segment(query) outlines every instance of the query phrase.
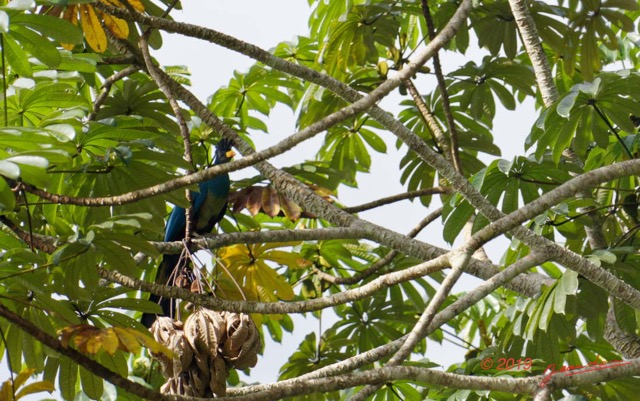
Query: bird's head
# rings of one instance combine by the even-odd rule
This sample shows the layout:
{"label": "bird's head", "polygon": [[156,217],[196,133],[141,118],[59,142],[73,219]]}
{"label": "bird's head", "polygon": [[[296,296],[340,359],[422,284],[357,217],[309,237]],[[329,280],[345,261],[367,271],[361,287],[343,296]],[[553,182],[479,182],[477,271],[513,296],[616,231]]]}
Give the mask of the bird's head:
{"label": "bird's head", "polygon": [[223,138],[216,145],[216,150],[215,155],[214,164],[222,164],[227,162],[235,156],[235,152],[231,149],[234,143],[229,139]]}

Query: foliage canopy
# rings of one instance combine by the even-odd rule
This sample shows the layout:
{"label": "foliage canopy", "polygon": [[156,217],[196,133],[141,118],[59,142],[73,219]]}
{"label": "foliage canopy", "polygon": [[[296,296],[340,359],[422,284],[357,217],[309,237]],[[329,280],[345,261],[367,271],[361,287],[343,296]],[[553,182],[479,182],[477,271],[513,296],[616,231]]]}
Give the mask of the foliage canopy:
{"label": "foliage canopy", "polygon": [[[166,399],[158,393],[163,381],[149,352],[173,355],[153,340],[139,321],[141,312],[158,313],[159,306],[147,300],[149,291],[218,310],[250,313],[262,335],[281,343],[284,332],[310,329],[296,326],[293,313],[310,313],[321,320],[321,310],[331,309],[338,322],[306,336],[279,371],[282,382],[271,387],[244,384],[234,370],[229,374],[227,396],[257,399],[335,400],[433,400],[594,399],[611,401],[635,399],[640,388],[640,268],[639,242],[640,155],[640,8],[635,0],[567,0],[310,1],[309,33],[266,51],[214,30],[173,21],[170,14],[182,3],[168,0],[13,0],[0,6],[0,43],[2,60],[0,158],[0,351],[13,376],[0,386],[0,401],[54,389],[65,399]],[[148,52],[160,48],[167,32],[229,48],[257,60],[249,70],[236,73],[203,104],[191,94],[187,66],[157,66]],[[254,167],[260,174],[233,183],[228,212],[216,233],[184,243],[160,243],[166,216],[173,205],[189,207],[188,191],[217,174]],[[355,206],[341,204],[340,189],[356,186],[394,144],[403,156],[394,176],[408,192]],[[524,143],[522,153],[511,160],[499,158],[504,144],[493,141],[497,109],[520,110],[533,100],[539,117],[533,127],[513,127]],[[180,253],[187,247],[197,282],[182,289],[151,285],[161,253]],[[417,223],[410,234],[366,222],[357,213],[408,199],[422,204],[425,216],[395,216]],[[292,109],[298,131],[266,149],[253,149],[252,138],[268,132],[269,115],[277,106]],[[454,338],[468,347],[466,357],[439,370],[431,360],[426,338],[439,342]],[[320,134],[325,138],[314,159],[277,169],[268,160]],[[212,149],[221,137],[232,139],[242,157],[222,166],[211,166]],[[500,261],[489,261],[480,248],[497,236],[510,241]],[[462,293],[450,292],[463,272],[487,281]],[[445,249],[415,238],[425,227],[451,245]],[[448,71],[440,63],[450,51],[464,55],[469,61]],[[206,250],[214,262],[206,264],[195,250]],[[390,92],[401,100],[387,110]]]}

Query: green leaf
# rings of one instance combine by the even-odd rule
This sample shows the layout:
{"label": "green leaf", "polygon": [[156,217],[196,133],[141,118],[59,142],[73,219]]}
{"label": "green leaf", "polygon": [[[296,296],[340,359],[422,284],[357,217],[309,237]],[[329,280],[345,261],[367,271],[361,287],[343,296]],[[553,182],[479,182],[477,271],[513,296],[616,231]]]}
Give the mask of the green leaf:
{"label": "green leaf", "polygon": [[20,168],[15,164],[4,160],[0,160],[0,175],[1,175],[10,179],[18,179],[20,176]]}
{"label": "green leaf", "polygon": [[100,399],[103,393],[103,380],[81,366],[79,369],[81,382],[81,387],[83,392],[92,399],[96,400]]}
{"label": "green leaf", "polygon": [[6,211],[10,212],[14,210],[15,206],[15,196],[13,192],[7,183],[5,179],[0,177],[0,213]]}
{"label": "green leaf", "polygon": [[11,27],[11,36],[27,51],[33,56],[51,68],[56,68],[60,63],[62,59],[58,50],[54,44],[44,37],[40,36],[39,34],[20,25],[16,25]]}
{"label": "green leaf", "polygon": [[575,104],[576,99],[579,94],[579,91],[571,91],[565,96],[559,102],[556,110],[559,115],[566,118],[569,118],[572,109]]}
{"label": "green leaf", "polygon": [[78,365],[66,357],[60,357],[60,363],[58,379],[58,387],[62,395],[65,400],[74,400],[76,393],[76,385],[78,378]]}
{"label": "green leaf", "polygon": [[3,35],[3,39],[5,55],[7,62],[15,71],[18,74],[25,77],[32,77],[32,72],[31,65],[29,64],[27,55],[16,41],[10,35]]}
{"label": "green leaf", "polygon": [[7,8],[17,10],[27,10],[35,7],[35,1],[33,0],[11,0],[6,6]]}
{"label": "green leaf", "polygon": [[45,37],[49,37],[61,43],[80,44],[83,40],[82,32],[78,27],[63,19],[43,14],[31,14],[24,13],[13,16],[12,20],[12,24],[19,24],[30,28],[39,32]]}

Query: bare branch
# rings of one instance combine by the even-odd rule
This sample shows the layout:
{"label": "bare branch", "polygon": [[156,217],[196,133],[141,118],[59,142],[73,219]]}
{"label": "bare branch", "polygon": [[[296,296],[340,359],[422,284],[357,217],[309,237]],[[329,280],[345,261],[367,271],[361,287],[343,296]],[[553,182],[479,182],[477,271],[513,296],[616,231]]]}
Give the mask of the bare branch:
{"label": "bare branch", "polygon": [[198,294],[182,288],[151,283],[123,275],[115,271],[99,268],[98,272],[101,277],[125,287],[152,293],[167,298],[181,299],[192,303],[196,306],[202,306],[214,310],[244,313],[276,314],[293,313],[302,313],[319,310],[364,298],[384,289],[396,284],[434,273],[447,267],[447,258],[443,256],[401,271],[389,273],[359,287],[326,297],[305,301],[298,301],[283,303],[247,301],[233,301],[214,298],[207,294]]}
{"label": "bare branch", "polygon": [[412,199],[418,197],[429,196],[437,194],[450,194],[454,191],[449,187],[437,186],[438,187],[426,188],[390,196],[356,206],[344,207],[343,210],[349,213],[356,213],[368,210],[400,201],[408,199]]}
{"label": "bare branch", "polygon": [[545,106],[550,106],[558,97],[557,91],[549,63],[543,49],[539,34],[529,11],[527,2],[523,0],[508,0],[526,50],[531,60],[538,84]]}
{"label": "bare branch", "polygon": [[87,121],[94,121],[101,107],[108,97],[112,86],[114,83],[138,71],[140,67],[133,65],[127,67],[122,70],[115,73],[109,77],[103,82],[101,92],[96,98],[93,105],[93,109],[91,113],[87,116]]}
{"label": "bare branch", "polygon": [[[455,123],[451,109],[449,96],[446,84],[440,62],[439,54],[437,51],[433,57],[434,70],[437,80],[439,89],[443,103],[443,108],[450,135],[450,146],[451,158],[456,171],[463,175],[462,165],[459,155],[458,135]],[[421,5],[427,27],[430,40],[432,40],[436,37],[435,28],[431,15],[427,0],[421,0]]]}

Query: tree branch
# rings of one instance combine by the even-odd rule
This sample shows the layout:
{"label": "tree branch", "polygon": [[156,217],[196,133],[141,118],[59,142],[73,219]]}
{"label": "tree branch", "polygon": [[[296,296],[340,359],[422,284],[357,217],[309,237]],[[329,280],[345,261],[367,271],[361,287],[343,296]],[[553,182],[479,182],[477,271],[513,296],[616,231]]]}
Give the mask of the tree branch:
{"label": "tree branch", "polygon": [[101,107],[108,97],[112,86],[114,83],[128,76],[133,74],[139,70],[139,66],[131,65],[105,79],[102,85],[102,88],[100,93],[96,98],[93,104],[93,108],[91,113],[87,117],[87,121],[94,121]]}
{"label": "tree branch", "polygon": [[411,191],[386,197],[356,206],[344,207],[342,210],[349,213],[356,213],[368,210],[400,201],[408,199],[412,199],[418,197],[429,196],[437,194],[449,194],[453,193],[452,189],[448,187],[438,186],[437,187],[427,188]]}
{"label": "tree branch", "polygon": [[[474,305],[500,287],[505,285],[522,273],[544,261],[544,256],[537,254],[529,254],[490,278],[485,282],[461,297],[436,315],[432,322],[427,327],[425,336],[429,335],[455,317]],[[391,342],[342,361],[319,369],[301,376],[293,380],[303,380],[341,374],[368,365],[385,357],[395,352],[401,347],[408,335],[406,335]],[[257,386],[255,391],[262,391],[263,387]]]}
{"label": "tree branch", "polygon": [[279,314],[290,313],[302,313],[319,310],[364,298],[393,285],[437,272],[449,266],[445,255],[401,271],[389,273],[359,287],[328,296],[307,301],[281,302],[233,301],[214,298],[207,294],[197,294],[183,288],[152,283],[126,276],[115,271],[99,268],[98,273],[102,278],[128,288],[147,292],[167,298],[181,299],[192,303],[196,306],[202,306],[212,310],[229,311],[240,313]]}
{"label": "tree branch", "polygon": [[[446,84],[440,63],[439,52],[436,52],[433,57],[434,70],[437,80],[440,93],[442,98],[444,115],[450,132],[450,147],[451,157],[455,169],[461,174],[463,174],[463,170],[459,154],[458,136],[455,123],[451,109],[449,96]],[[427,0],[421,0],[421,6],[428,31],[429,39],[432,40],[436,37],[435,28],[431,15]]]}
{"label": "tree branch", "polygon": [[532,63],[533,68],[542,97],[545,106],[549,106],[558,99],[558,93],[553,78],[550,66],[545,53],[534,21],[528,9],[528,3],[524,0],[509,0],[509,4],[526,50]]}

